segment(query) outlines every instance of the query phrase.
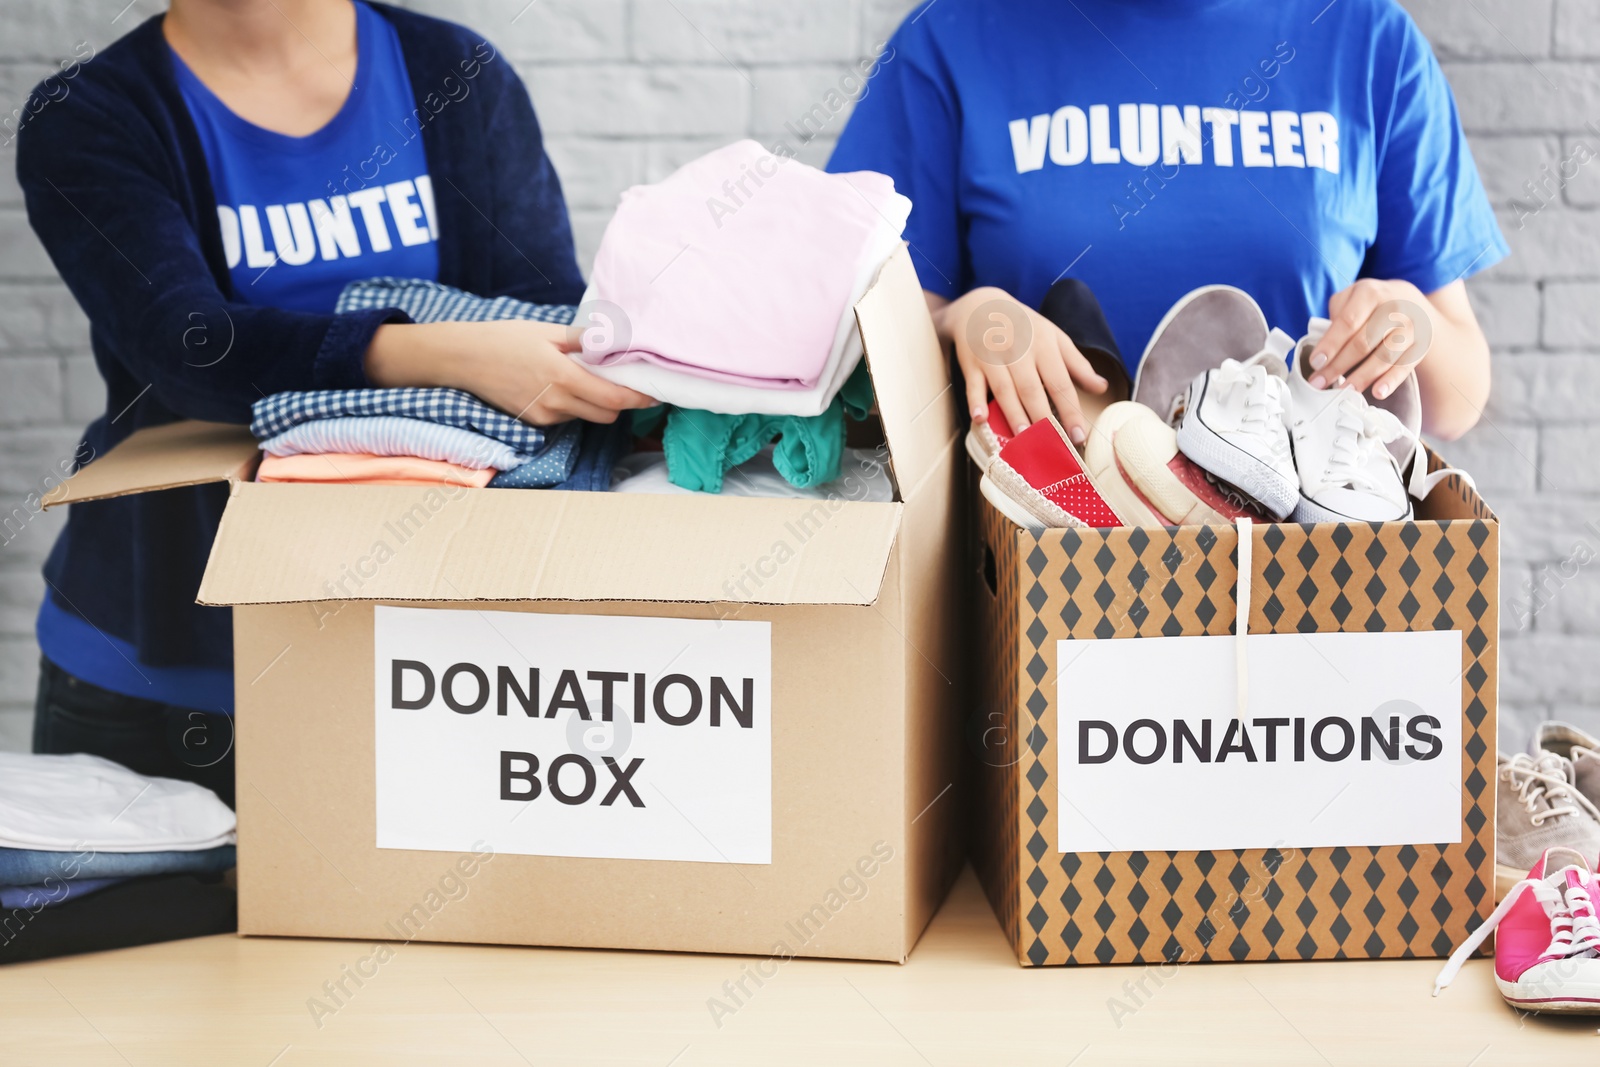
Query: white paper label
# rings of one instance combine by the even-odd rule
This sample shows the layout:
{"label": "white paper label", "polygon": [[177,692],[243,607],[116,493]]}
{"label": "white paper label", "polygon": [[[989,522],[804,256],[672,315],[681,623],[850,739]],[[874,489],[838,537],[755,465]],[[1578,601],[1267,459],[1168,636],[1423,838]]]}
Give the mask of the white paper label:
{"label": "white paper label", "polygon": [[1462,643],[1459,631],[1253,635],[1248,638],[1248,711],[1239,722],[1235,637],[1217,636],[1058,642],[1058,851],[1199,850],[1283,847],[1370,846],[1458,842],[1461,838],[1461,749]]}
{"label": "white paper label", "polygon": [[485,840],[499,853],[576,857],[762,864],[771,863],[771,635],[769,622],[543,614],[486,610],[420,609],[377,606],[374,614],[377,847],[465,852]]}

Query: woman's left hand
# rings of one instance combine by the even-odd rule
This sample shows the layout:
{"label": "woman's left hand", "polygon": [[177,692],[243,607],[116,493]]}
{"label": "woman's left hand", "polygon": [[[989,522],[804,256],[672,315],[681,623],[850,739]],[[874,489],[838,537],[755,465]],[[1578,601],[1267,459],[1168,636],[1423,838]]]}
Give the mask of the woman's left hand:
{"label": "woman's left hand", "polygon": [[1310,385],[1319,388],[1341,383],[1362,393],[1370,389],[1376,400],[1390,396],[1428,353],[1437,328],[1436,309],[1425,295],[1409,282],[1362,278],[1329,299],[1331,325],[1312,353]]}

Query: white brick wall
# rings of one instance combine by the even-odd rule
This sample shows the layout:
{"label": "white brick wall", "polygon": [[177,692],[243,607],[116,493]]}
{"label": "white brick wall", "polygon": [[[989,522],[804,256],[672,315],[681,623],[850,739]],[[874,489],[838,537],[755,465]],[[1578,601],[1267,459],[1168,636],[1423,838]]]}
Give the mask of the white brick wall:
{"label": "white brick wall", "polygon": [[[1447,451],[1474,471],[1503,516],[1507,611],[1502,683],[1507,745],[1521,746],[1528,724],[1547,713],[1575,716],[1600,730],[1600,692],[1589,674],[1600,655],[1600,566],[1581,569],[1519,630],[1509,603],[1538,567],[1566,559],[1589,522],[1600,524],[1600,475],[1592,459],[1600,440],[1591,413],[1600,385],[1600,158],[1584,167],[1538,212],[1523,185],[1556,171],[1581,143],[1600,153],[1600,0],[1406,0],[1444,63],[1515,256],[1471,283],[1475,303],[1495,351],[1495,393],[1482,427]],[[407,5],[471,24],[495,41],[529,82],[572,208],[581,261],[587,265],[618,193],[629,184],[657,179],[688,158],[740,136],[787,142],[810,162],[824,161],[846,116],[841,113],[807,146],[788,129],[894,29],[909,0],[410,0]],[[60,457],[70,453],[81,425],[101,409],[103,394],[88,353],[86,324],[25,225],[7,146],[0,153],[0,515],[10,511]],[[84,40],[100,48],[164,5],[152,0],[50,0],[7,0],[0,42],[0,116],[21,105],[27,89]],[[0,549],[0,748],[25,746],[36,671],[30,621],[43,587],[37,571],[60,520],[46,514]],[[1587,533],[1599,555],[1600,535]]]}

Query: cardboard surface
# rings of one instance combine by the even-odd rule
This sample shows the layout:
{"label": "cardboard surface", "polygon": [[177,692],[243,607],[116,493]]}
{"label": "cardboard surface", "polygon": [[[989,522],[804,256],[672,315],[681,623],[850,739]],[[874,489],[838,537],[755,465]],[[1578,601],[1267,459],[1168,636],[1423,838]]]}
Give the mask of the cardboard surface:
{"label": "cardboard surface", "polygon": [[249,476],[259,455],[256,442],[245,426],[194,421],[184,421],[140,430],[66,480],[58,492],[50,494],[43,504],[47,507],[179,487],[236,480]]}
{"label": "cardboard surface", "polygon": [[[1428,501],[1429,512],[1463,517],[1377,525],[1254,526],[1251,634],[1456,630],[1461,634],[1459,779],[1460,841],[1380,847],[1240,848],[1205,851],[1057,852],[1060,758],[1057,651],[1060,642],[1232,634],[1235,611],[1237,534],[1230,528],[1062,530],[1025,534],[980,499],[976,522],[983,558],[973,582],[986,643],[975,764],[982,777],[976,867],[1020,961],[1026,965],[1214,960],[1445,956],[1492,909],[1499,569],[1498,524],[1468,485],[1451,478]],[[1208,798],[1188,793],[1172,802],[1204,804]],[[1174,678],[1173,699],[1181,701],[1184,679]]]}
{"label": "cardboard surface", "polygon": [[343,486],[241,483],[229,501],[197,599],[208,605],[354,600],[431,601],[595,600],[716,601],[781,604],[869,604],[877,599],[903,506],[888,503],[362,485]]}
{"label": "cardboard surface", "polygon": [[[243,428],[187,423],[141,431],[69,482],[71,501],[221,480],[234,483],[197,599],[234,606],[241,934],[633,948],[904,961],[954,880],[962,860],[959,731],[965,664],[958,522],[965,498],[958,404],[908,253],[902,247],[856,309],[900,502],[880,503],[362,485],[260,484],[247,480],[258,452]],[[582,848],[549,846],[535,833],[516,843],[495,824],[536,809],[509,787],[501,736],[528,722],[527,704],[488,724],[452,686],[476,660],[484,626],[449,628],[465,615],[487,622],[511,613],[573,616],[769,623],[770,671],[719,660],[714,669],[731,677],[770,676],[770,840],[740,857],[770,855],[770,863],[714,861],[680,846],[668,860],[615,857],[667,854],[585,839]],[[438,655],[440,698],[470,728],[494,727],[494,746],[450,747],[413,736],[383,754],[391,796],[411,776],[437,783],[440,759],[462,760],[450,788],[494,790],[452,810],[432,835],[392,837],[408,847],[377,847],[378,714],[439,711],[417,695],[376,703],[380,683],[423,662],[417,647],[391,655],[386,676],[376,658],[374,613],[378,604],[443,609],[418,641]],[[564,639],[545,638],[539,652],[574,662],[606,650],[574,625]],[[696,658],[675,653],[632,674],[679,679]],[[581,773],[576,757],[597,751],[587,741],[552,760]],[[705,787],[714,775],[679,776],[682,788]],[[433,851],[482,838],[472,854]],[[596,839],[615,824],[594,820]]]}
{"label": "cardboard surface", "polygon": [[938,340],[908,251],[903,247],[884,265],[876,283],[856,306],[856,314],[891,457],[891,465],[903,499],[910,499],[934,470],[950,444],[965,428],[957,389],[952,387],[947,362]]}
{"label": "cardboard surface", "polygon": [[[902,640],[893,622],[875,607],[745,607],[738,618],[771,621],[773,644],[773,839],[770,865],[587,859],[498,854],[472,878],[469,894],[424,917],[422,940],[635,948],[771,954],[780,943],[799,955],[902,960],[910,950],[905,921],[907,884],[928,877],[921,860],[906,849],[905,826],[924,801],[904,789],[906,730],[901,694]],[[391,929],[452,868],[456,854],[375,848],[372,605],[351,603],[331,615],[311,604],[237,608],[240,932],[393,940]],[[716,619],[716,605],[591,603],[581,609],[590,614]],[[880,841],[894,852],[870,877],[845,878]],[[573,605],[523,603],[486,608],[484,612],[569,612]],[[843,878],[865,888],[834,911],[826,899]],[[498,827],[484,824],[479,835],[493,848]],[[885,601],[899,601],[897,574],[885,589]],[[525,809],[507,802],[507,821]]]}

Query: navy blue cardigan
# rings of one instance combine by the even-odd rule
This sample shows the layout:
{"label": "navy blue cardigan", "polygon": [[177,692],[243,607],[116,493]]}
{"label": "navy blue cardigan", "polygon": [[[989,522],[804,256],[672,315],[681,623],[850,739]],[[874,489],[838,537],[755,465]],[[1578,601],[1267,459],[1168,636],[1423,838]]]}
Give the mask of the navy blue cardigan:
{"label": "navy blue cardigan", "polygon": [[[364,352],[380,323],[407,320],[398,310],[310,315],[241,303],[231,285],[204,152],[176,82],[172,58],[156,15],[82,67],[65,99],[30,101],[34,116],[19,133],[17,167],[31,225],[90,321],[93,353],[107,387],[107,412],[85,431],[89,454],[101,455],[136,429],[184,418],[245,423],[257,398],[283,390],[362,388]],[[560,183],[546,155],[529,96],[507,59],[465,27],[373,3],[396,29],[420,115],[421,135],[437,201],[439,281],[483,295],[509,295],[535,302],[577,303],[583,287]],[[55,602],[134,646],[149,665],[231,666],[231,613],[193,603],[226,496],[225,487],[211,485],[75,505],[44,569]]]}

